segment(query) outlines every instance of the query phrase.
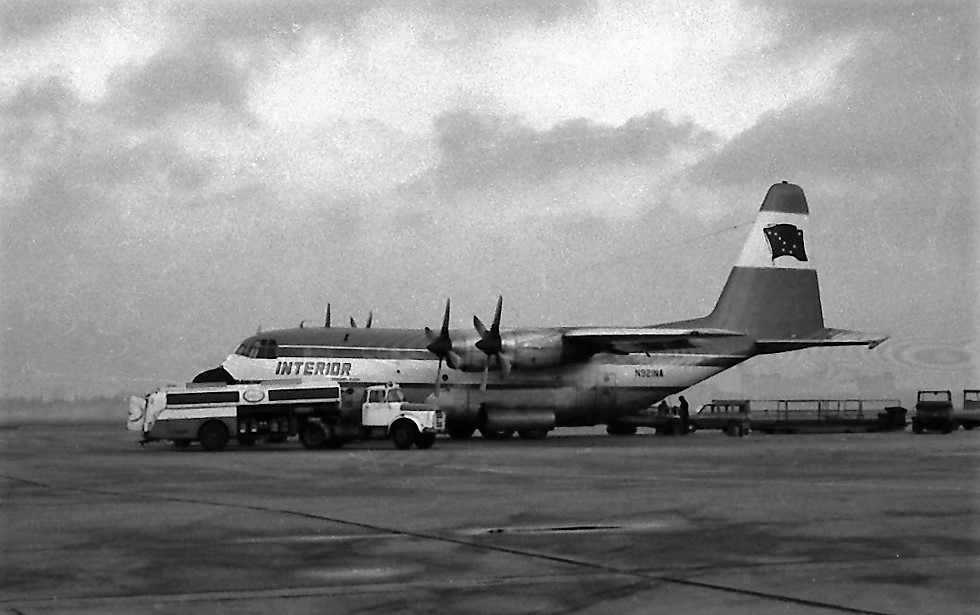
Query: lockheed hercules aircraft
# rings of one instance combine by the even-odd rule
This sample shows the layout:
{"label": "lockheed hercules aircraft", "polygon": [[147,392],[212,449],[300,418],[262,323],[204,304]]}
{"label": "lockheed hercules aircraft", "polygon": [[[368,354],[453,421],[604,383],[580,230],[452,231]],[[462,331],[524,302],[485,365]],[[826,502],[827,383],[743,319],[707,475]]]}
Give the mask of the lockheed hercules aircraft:
{"label": "lockheed hercules aircraft", "polygon": [[506,437],[516,431],[524,438],[544,437],[553,427],[607,424],[610,433],[617,433],[617,421],[757,355],[828,346],[865,345],[872,349],[888,337],[825,327],[816,272],[807,252],[808,205],[801,187],[784,182],[770,187],[751,231],[711,314],[703,317],[642,327],[550,327],[501,329],[502,298],[498,302],[490,328],[474,315],[474,331],[450,331],[450,303],[447,299],[440,331],[409,329],[305,327],[261,332],[246,339],[219,367],[199,374],[195,382],[235,382],[299,377],[332,379],[344,383],[351,400],[367,385],[391,381],[400,383],[412,400],[438,404],[447,411],[447,429],[452,437],[466,438],[479,429],[485,438]]}

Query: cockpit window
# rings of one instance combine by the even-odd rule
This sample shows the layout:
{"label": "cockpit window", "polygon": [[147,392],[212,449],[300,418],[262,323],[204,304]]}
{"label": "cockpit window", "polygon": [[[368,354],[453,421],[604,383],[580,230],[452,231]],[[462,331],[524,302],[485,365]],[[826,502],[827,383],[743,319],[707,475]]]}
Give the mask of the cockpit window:
{"label": "cockpit window", "polygon": [[276,359],[278,356],[277,342],[272,339],[260,339],[242,343],[234,353],[251,358],[266,359]]}

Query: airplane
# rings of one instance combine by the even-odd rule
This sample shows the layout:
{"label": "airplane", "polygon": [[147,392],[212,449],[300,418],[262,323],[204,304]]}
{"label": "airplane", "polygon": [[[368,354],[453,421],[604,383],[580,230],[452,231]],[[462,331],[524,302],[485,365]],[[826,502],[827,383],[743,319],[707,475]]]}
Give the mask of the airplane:
{"label": "airplane", "polygon": [[297,377],[334,379],[346,384],[347,397],[369,385],[389,381],[400,383],[409,400],[435,403],[447,411],[447,432],[454,438],[469,438],[478,429],[486,439],[505,438],[516,432],[523,438],[540,438],[556,427],[606,424],[609,434],[628,433],[618,421],[753,357],[816,347],[841,346],[877,346],[889,336],[825,327],[817,275],[804,241],[809,230],[809,209],[802,187],[782,181],[769,187],[753,227],[711,313],[702,317],[641,327],[612,327],[574,326],[501,329],[502,297],[498,301],[490,328],[474,315],[474,331],[450,331],[450,300],[446,300],[441,329],[330,328],[328,315],[326,326],[263,331],[244,340],[220,366],[197,375],[195,382],[238,382]]}

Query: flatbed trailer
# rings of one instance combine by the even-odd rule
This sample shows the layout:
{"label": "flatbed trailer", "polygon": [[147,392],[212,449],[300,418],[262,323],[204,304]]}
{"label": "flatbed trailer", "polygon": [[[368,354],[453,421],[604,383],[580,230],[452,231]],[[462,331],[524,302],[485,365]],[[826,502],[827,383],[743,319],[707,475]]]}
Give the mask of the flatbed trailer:
{"label": "flatbed trailer", "polygon": [[905,430],[907,410],[895,399],[781,399],[777,400],[746,400],[748,404],[751,430],[769,434],[786,433],[845,433],[898,431]]}

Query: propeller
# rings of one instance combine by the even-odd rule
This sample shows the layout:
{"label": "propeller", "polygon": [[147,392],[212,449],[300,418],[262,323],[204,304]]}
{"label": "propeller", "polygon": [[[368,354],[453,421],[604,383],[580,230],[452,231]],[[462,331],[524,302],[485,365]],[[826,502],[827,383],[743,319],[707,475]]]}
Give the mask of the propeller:
{"label": "propeller", "polygon": [[438,395],[443,363],[444,362],[452,369],[458,369],[461,363],[459,355],[453,351],[451,338],[449,332],[450,306],[450,299],[447,298],[446,306],[441,330],[438,334],[428,327],[425,327],[425,333],[430,342],[426,348],[439,358],[439,366],[437,372],[435,387],[435,394]]}
{"label": "propeller", "polygon": [[502,339],[500,333],[500,323],[502,307],[502,295],[499,295],[497,303],[494,318],[490,329],[488,331],[477,315],[473,317],[474,326],[481,337],[474,345],[488,356],[485,366],[483,382],[480,389],[485,391],[491,359],[495,356],[501,369],[501,375],[504,379],[510,374],[511,364],[503,353]]}
{"label": "propeller", "polygon": [[[373,320],[373,311],[370,311],[368,318],[366,322],[365,328],[371,328]],[[358,325],[353,317],[350,317],[350,324],[352,328],[357,328]]]}

